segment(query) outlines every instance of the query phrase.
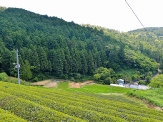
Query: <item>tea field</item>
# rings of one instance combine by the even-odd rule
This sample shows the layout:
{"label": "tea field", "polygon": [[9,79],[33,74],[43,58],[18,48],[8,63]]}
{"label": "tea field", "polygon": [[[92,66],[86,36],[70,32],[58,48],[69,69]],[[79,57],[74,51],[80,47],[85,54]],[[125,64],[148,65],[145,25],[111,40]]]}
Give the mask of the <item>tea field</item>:
{"label": "tea field", "polygon": [[27,121],[28,122],[132,122],[163,122],[163,112],[155,110],[148,108],[141,102],[121,94],[110,94],[104,95],[93,93],[71,91],[62,89],[56,89],[40,87],[32,86],[27,86],[21,85],[5,82],[0,82],[0,121],[5,122],[19,122],[19,121],[23,122]]}

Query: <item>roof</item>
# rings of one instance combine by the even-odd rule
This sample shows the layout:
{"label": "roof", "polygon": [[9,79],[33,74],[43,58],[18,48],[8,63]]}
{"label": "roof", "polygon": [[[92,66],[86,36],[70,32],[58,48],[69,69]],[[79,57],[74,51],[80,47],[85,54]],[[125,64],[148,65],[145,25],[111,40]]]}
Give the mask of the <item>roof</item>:
{"label": "roof", "polygon": [[116,81],[120,82],[124,82],[124,80],[123,79],[119,79]]}

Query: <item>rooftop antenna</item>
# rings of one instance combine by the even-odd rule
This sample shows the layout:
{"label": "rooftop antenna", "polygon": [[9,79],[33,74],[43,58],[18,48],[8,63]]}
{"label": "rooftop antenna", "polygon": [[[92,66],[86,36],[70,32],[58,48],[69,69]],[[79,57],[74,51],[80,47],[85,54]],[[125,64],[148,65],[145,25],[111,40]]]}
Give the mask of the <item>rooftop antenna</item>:
{"label": "rooftop antenna", "polygon": [[16,60],[17,58],[16,63],[12,63],[14,64],[16,69],[17,69],[18,80],[18,84],[20,84],[20,72],[19,74],[20,66],[19,61],[18,48],[16,51]]}

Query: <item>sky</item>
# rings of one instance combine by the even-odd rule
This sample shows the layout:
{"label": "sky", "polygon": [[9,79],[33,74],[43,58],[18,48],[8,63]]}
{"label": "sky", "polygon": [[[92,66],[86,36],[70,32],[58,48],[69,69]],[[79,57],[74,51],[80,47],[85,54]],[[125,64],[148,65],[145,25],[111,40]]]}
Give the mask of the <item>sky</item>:
{"label": "sky", "polygon": [[[43,15],[53,16],[64,19],[64,20],[69,22],[72,21],[78,24],[89,24],[117,30],[121,32],[125,32],[136,29],[143,28],[135,16],[132,11],[126,3],[125,0],[0,0],[0,6],[10,7],[21,8]],[[127,0],[127,1],[145,27],[163,27],[163,9],[162,4],[163,6],[163,0]]]}

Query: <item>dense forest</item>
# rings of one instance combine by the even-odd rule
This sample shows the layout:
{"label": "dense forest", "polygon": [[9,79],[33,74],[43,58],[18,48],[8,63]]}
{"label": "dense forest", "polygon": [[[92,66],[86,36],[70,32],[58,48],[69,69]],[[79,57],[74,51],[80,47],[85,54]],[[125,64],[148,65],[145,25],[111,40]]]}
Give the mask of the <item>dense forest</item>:
{"label": "dense forest", "polygon": [[[156,28],[151,29],[148,34],[142,30],[133,31],[126,33],[119,32],[114,30],[106,29],[101,27],[86,25],[79,25],[72,22],[67,22],[62,19],[55,17],[50,17],[46,15],[40,15],[23,9],[13,8],[7,8],[1,7],[0,10],[0,72],[5,72],[11,76],[16,76],[16,71],[14,68],[13,62],[16,62],[16,49],[18,49],[20,56],[19,56],[21,68],[21,78],[27,81],[36,81],[54,77],[73,80],[76,79],[81,79],[88,76],[100,76],[98,80],[110,81],[108,82],[103,82],[108,84],[111,81],[116,81],[117,78],[122,78],[130,80],[146,79],[150,77],[155,74],[158,68],[159,64],[162,69],[162,64],[163,60],[162,57],[163,41],[161,37],[161,32],[163,29],[159,30]],[[125,76],[122,74],[118,74],[118,72],[129,69],[133,69],[137,72],[132,76]],[[109,76],[106,72],[110,72]],[[99,75],[95,74],[98,73]]]}

